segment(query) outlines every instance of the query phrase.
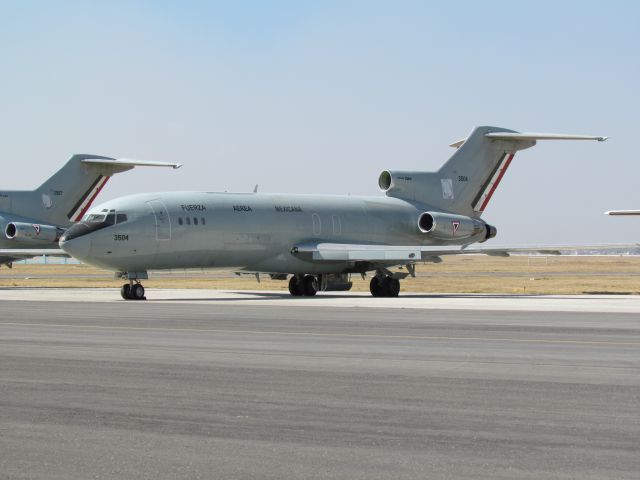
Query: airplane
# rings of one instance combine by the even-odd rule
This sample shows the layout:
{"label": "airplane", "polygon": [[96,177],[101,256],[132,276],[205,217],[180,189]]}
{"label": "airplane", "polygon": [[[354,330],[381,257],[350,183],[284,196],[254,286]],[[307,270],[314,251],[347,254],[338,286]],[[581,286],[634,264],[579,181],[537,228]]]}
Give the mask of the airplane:
{"label": "airplane", "polygon": [[0,191],[0,265],[11,267],[13,261],[43,255],[68,255],[59,249],[58,241],[68,227],[83,217],[112,175],[132,169],[137,166],[153,166],[179,168],[182,164],[121,159],[87,154],[78,154],[72,156],[57,172],[36,189],[31,191]]}
{"label": "airplane", "polygon": [[[496,236],[498,229],[480,219],[517,151],[532,147],[539,140],[607,140],[600,136],[524,133],[502,128],[484,126],[474,128],[468,137],[452,144],[458,150],[435,172],[385,170],[379,176],[378,185],[386,196],[343,196],[296,194],[190,192],[168,192],[131,195],[108,201],[92,209],[60,238],[60,248],[87,264],[114,271],[116,278],[128,280],[119,291],[125,300],[146,299],[141,280],[148,279],[149,269],[208,268],[232,269],[239,273],[268,274],[274,279],[289,280],[289,290],[292,296],[312,296],[319,292],[351,289],[350,275],[374,272],[370,282],[370,293],[376,297],[396,297],[400,290],[400,279],[415,275],[415,262],[439,262],[442,255],[478,253],[504,256],[519,249],[469,248],[469,244],[484,242]],[[403,266],[407,271],[391,272],[393,266]]]}

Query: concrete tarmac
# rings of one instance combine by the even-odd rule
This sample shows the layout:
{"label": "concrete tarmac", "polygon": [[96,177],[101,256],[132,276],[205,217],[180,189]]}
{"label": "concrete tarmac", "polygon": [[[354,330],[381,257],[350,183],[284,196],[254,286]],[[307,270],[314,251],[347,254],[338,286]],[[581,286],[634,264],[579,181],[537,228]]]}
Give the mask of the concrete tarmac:
{"label": "concrete tarmac", "polygon": [[[430,297],[422,297],[423,306],[402,307],[411,297],[366,308],[357,305],[362,296],[331,296],[322,308],[316,308],[322,298],[287,300],[281,297],[230,298],[228,292],[192,294],[192,299],[175,299],[179,292],[163,291],[164,298],[141,302],[93,301],[87,290],[73,292],[77,301],[69,301],[60,290],[54,302],[27,290],[1,290],[0,299],[0,479],[163,479],[190,478],[253,479],[314,478],[382,479],[445,478],[638,478],[640,467],[640,321],[634,297],[543,299],[543,314],[533,306],[509,309],[511,298],[496,296],[435,296],[437,308],[428,308]],[[476,307],[486,301],[497,308]],[[608,307],[593,307],[601,299]]]}

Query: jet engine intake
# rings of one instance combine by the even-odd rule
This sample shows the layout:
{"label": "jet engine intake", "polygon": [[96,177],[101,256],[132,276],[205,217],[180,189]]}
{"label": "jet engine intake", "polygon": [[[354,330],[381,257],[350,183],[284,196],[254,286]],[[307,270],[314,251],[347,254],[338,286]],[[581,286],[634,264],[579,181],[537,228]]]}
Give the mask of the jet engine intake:
{"label": "jet engine intake", "polygon": [[385,170],[379,175],[378,182],[379,188],[388,196],[407,199],[414,199],[416,194],[416,188],[420,188],[424,187],[424,179],[426,174],[424,172],[408,171],[395,171]]}
{"label": "jet engine intake", "polygon": [[494,237],[497,233],[497,229],[481,220],[465,216],[438,212],[423,212],[418,219],[418,227],[421,232],[435,239],[451,241],[461,240],[482,242]]}
{"label": "jet engine intake", "polygon": [[5,234],[7,239],[32,243],[48,243],[57,242],[65,231],[61,228],[48,225],[35,224],[19,222],[11,222],[6,225]]}

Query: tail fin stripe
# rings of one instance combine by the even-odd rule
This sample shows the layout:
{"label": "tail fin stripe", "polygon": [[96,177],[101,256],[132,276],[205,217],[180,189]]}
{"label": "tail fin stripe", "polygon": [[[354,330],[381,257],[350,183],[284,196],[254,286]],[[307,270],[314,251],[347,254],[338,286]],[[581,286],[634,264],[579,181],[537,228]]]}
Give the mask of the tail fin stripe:
{"label": "tail fin stripe", "polygon": [[[492,196],[499,185],[514,156],[514,153],[509,154],[505,153],[502,159],[498,163],[497,168],[489,178],[488,183],[484,186],[480,192],[480,195],[478,199],[474,204],[474,210],[481,212],[483,212],[488,204]],[[479,208],[477,207],[481,200],[483,200]]]}
{"label": "tail fin stripe", "polygon": [[79,199],[69,212],[67,216],[70,220],[75,221],[74,215],[79,211],[86,200],[102,179],[103,178],[100,174],[96,179]]}
{"label": "tail fin stripe", "polygon": [[98,178],[85,193],[69,213],[68,218],[74,221],[80,221],[86,212],[90,207],[97,196],[110,178],[110,176],[98,176]]}

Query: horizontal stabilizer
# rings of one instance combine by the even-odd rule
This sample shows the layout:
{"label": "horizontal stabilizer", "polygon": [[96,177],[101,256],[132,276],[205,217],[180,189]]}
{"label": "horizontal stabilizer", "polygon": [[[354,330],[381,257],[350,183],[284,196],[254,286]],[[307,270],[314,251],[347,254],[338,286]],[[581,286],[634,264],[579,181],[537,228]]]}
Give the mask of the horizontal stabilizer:
{"label": "horizontal stabilizer", "polygon": [[627,216],[640,215],[640,210],[611,210],[613,211],[609,211],[605,212],[606,215],[619,216]]}
{"label": "horizontal stabilizer", "polygon": [[524,141],[531,140],[594,140],[601,142],[607,140],[608,137],[600,136],[578,135],[547,133],[531,133],[509,132],[492,132],[490,133],[486,133],[485,136],[492,139],[511,140],[520,140]]}
{"label": "horizontal stabilizer", "polygon": [[117,159],[95,158],[89,158],[82,160],[82,163],[92,164],[107,165],[131,167],[140,166],[169,167],[176,169],[180,168],[183,164],[177,163],[150,161],[146,161],[131,159]]}

